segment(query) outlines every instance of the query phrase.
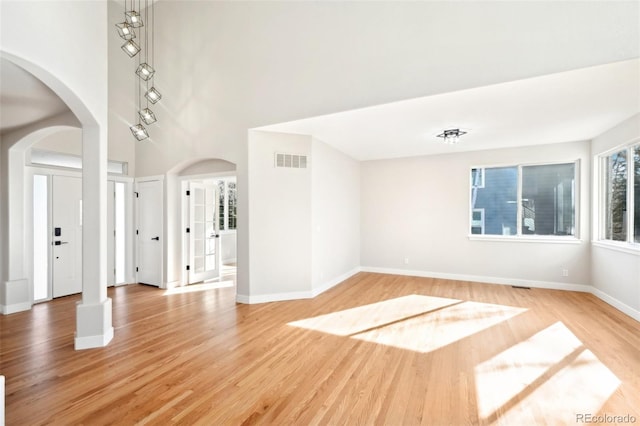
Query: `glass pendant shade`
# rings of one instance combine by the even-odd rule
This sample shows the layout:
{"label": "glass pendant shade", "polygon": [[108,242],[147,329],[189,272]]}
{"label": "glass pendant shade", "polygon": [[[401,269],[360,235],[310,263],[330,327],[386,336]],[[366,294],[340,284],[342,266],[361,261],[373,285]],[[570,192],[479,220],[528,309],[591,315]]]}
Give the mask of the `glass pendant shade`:
{"label": "glass pendant shade", "polygon": [[153,104],[154,104],[160,100],[162,96],[155,88],[154,86],[145,93],[145,97]]}
{"label": "glass pendant shade", "polygon": [[139,77],[145,81],[149,80],[153,75],[154,75],[155,71],[151,66],[146,63],[143,63],[138,66],[136,73]]}
{"label": "glass pendant shade", "polygon": [[126,40],[130,40],[136,37],[133,27],[126,22],[122,22],[117,24],[116,25],[120,37]]}
{"label": "glass pendant shade", "polygon": [[148,125],[152,124],[157,121],[155,115],[149,108],[145,108],[139,112],[139,115],[141,119],[144,123]]}
{"label": "glass pendant shade", "polygon": [[136,138],[139,141],[146,139],[149,137],[148,133],[145,128],[140,124],[136,124],[138,125],[131,126],[130,129],[132,133]]}
{"label": "glass pendant shade", "polygon": [[125,13],[126,22],[133,27],[136,28],[143,26],[143,22],[139,13],[134,10]]}
{"label": "glass pendant shade", "polygon": [[127,40],[121,47],[130,57],[134,57],[140,51],[140,47],[132,40]]}

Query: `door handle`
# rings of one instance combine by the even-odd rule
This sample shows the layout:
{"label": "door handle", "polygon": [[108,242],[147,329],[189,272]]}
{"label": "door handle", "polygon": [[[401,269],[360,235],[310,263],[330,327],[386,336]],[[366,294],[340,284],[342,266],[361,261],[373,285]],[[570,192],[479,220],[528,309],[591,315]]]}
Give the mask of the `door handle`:
{"label": "door handle", "polygon": [[68,244],[68,242],[64,241],[55,241],[51,244],[58,246],[62,244]]}
{"label": "door handle", "polygon": [[158,236],[151,238],[151,240],[154,240],[159,241],[159,236]]}

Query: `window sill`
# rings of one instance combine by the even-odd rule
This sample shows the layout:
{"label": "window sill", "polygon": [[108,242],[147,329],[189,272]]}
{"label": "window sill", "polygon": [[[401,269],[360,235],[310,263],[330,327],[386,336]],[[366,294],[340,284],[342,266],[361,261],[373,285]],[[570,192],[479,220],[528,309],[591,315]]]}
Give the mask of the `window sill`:
{"label": "window sill", "polygon": [[597,241],[592,241],[592,245],[594,246],[616,251],[622,252],[635,255],[640,257],[640,244],[636,243],[617,242],[602,240]]}
{"label": "window sill", "polygon": [[525,236],[483,235],[477,235],[473,234],[468,236],[469,240],[474,241],[488,241],[505,242],[542,243],[565,244],[581,244],[582,240],[572,236],[568,236],[564,237],[560,236],[533,236],[529,235]]}

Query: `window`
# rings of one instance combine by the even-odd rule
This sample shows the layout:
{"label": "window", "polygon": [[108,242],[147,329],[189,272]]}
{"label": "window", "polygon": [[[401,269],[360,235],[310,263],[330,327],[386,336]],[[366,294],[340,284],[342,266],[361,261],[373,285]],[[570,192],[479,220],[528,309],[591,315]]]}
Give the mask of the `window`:
{"label": "window", "polygon": [[538,236],[575,236],[576,200],[575,194],[576,170],[576,163],[477,168],[471,169],[471,234],[475,235]]}
{"label": "window", "polygon": [[236,208],[237,204],[236,185],[235,178],[226,178],[218,181],[219,195],[219,200],[218,204],[219,212],[219,228],[221,231],[228,230],[236,230],[237,218],[237,213]]}
{"label": "window", "polygon": [[[32,149],[30,153],[30,164],[35,166],[58,167],[73,169],[82,169],[82,157],[77,155],[42,150]],[[125,162],[115,161],[109,160],[107,164],[107,173],[114,175],[126,175],[128,171],[128,164]]]}
{"label": "window", "polygon": [[601,239],[615,241],[633,243],[640,243],[640,143],[601,157],[603,175],[602,180],[603,184],[601,190],[603,212],[602,217],[603,228],[601,234]]}

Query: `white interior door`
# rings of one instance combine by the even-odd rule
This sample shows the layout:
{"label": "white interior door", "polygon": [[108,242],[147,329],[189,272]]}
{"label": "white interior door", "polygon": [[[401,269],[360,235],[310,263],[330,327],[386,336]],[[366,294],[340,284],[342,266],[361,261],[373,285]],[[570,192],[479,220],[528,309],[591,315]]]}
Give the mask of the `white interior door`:
{"label": "white interior door", "polygon": [[217,209],[219,198],[217,184],[213,183],[202,183],[190,182],[189,211],[190,244],[189,253],[189,284],[220,277],[220,245],[218,215]]}
{"label": "white interior door", "polygon": [[80,178],[63,176],[53,176],[52,193],[52,215],[53,233],[52,238],[53,298],[82,292],[82,182]]}
{"label": "white interior door", "polygon": [[163,247],[163,188],[162,181],[156,180],[137,183],[138,196],[137,201],[137,243],[138,251],[137,282],[160,287],[162,283]]}

